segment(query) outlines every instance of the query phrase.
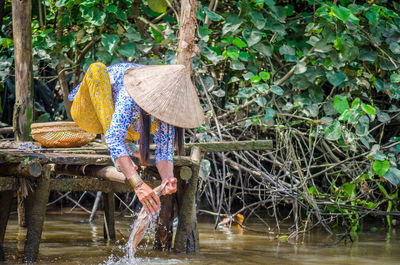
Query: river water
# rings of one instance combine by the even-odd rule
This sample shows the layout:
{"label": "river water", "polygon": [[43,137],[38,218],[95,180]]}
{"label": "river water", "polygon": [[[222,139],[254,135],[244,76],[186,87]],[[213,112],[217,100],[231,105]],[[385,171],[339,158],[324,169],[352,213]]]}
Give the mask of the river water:
{"label": "river water", "polygon": [[[346,245],[342,243],[335,246],[331,245],[337,239],[322,231],[315,230],[307,234],[295,243],[280,240],[259,233],[244,231],[238,228],[213,230],[213,223],[211,219],[200,218],[199,224],[200,240],[200,253],[191,255],[180,255],[172,253],[162,253],[151,249],[151,236],[147,236],[147,243],[140,245],[136,254],[136,258],[129,260],[124,247],[130,232],[131,218],[117,218],[116,223],[117,242],[108,242],[103,239],[102,216],[98,217],[93,224],[87,224],[88,216],[81,214],[54,214],[47,214],[40,249],[39,260],[36,264],[104,264],[108,265],[129,264],[270,264],[400,264],[400,231],[393,229],[389,232],[381,228],[365,229],[354,238],[354,242]],[[18,228],[15,214],[10,219],[6,233],[4,248],[7,259],[6,264],[17,264],[21,261],[26,230]],[[261,224],[253,223],[250,227],[258,229],[262,228]]]}

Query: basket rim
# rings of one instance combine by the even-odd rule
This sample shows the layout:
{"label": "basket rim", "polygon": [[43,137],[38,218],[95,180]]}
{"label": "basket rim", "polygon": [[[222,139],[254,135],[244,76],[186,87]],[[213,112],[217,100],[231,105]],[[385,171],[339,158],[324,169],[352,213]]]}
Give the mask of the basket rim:
{"label": "basket rim", "polygon": [[31,125],[31,129],[36,129],[48,127],[53,127],[57,126],[57,127],[61,126],[66,127],[76,127],[81,128],[73,121],[58,121],[56,122],[51,122],[33,123]]}

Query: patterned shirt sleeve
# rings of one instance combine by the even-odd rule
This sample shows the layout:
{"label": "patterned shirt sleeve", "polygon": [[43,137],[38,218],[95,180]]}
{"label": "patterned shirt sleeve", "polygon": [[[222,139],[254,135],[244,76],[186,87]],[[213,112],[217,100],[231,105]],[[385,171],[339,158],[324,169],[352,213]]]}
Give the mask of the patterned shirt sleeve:
{"label": "patterned shirt sleeve", "polygon": [[159,121],[159,127],[157,131],[153,135],[154,142],[156,146],[155,154],[155,158],[156,164],[160,161],[165,160],[172,162],[173,162],[173,153],[174,149],[173,144],[174,142],[175,130],[174,126],[173,126],[161,121]]}
{"label": "patterned shirt sleeve", "polygon": [[78,92],[81,85],[81,83],[79,83],[70,93],[68,96],[69,101],[73,101],[77,93]]}
{"label": "patterned shirt sleeve", "polygon": [[115,159],[124,156],[129,156],[128,152],[125,145],[125,140],[127,133],[128,128],[131,123],[134,116],[134,110],[136,109],[136,105],[133,99],[128,94],[125,89],[121,89],[115,104],[115,108],[110,127],[105,135],[106,146],[107,145],[110,151],[111,156]]}

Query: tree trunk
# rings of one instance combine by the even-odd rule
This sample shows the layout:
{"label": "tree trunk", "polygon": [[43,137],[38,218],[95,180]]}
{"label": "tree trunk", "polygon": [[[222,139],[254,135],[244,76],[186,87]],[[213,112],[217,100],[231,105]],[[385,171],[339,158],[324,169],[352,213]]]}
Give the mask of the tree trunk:
{"label": "tree trunk", "polygon": [[[174,247],[176,252],[183,252],[190,253],[199,251],[199,240],[197,226],[197,220],[195,202],[197,189],[198,175],[198,166],[192,166],[192,176],[187,180],[182,179],[182,174],[179,179],[178,184],[178,192],[177,196],[178,200],[178,225],[176,234]],[[187,70],[188,74],[192,74],[193,57],[196,53],[198,49],[195,43],[195,37],[197,24],[196,21],[196,13],[198,5],[196,0],[181,0],[181,16],[177,59],[177,63],[185,66]]]}
{"label": "tree trunk", "polygon": [[197,1],[193,0],[181,0],[181,23],[179,35],[178,50],[178,54],[177,63],[180,64],[185,65],[188,73],[192,74],[192,67],[193,57],[197,50],[195,42],[195,36],[197,23],[196,22],[196,11],[198,7]]}
{"label": "tree trunk", "polygon": [[32,44],[31,21],[31,11],[32,5],[31,0],[21,0],[17,1],[12,1],[12,13],[13,27],[14,49],[15,71],[15,101],[13,117],[13,123],[15,139],[18,141],[26,141],[30,140],[31,125],[33,117],[33,87],[32,64]]}

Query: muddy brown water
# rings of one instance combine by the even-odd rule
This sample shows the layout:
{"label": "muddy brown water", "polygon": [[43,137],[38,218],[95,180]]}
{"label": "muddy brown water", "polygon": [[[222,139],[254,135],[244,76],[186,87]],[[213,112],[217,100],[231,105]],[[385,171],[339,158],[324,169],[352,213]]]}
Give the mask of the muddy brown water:
{"label": "muddy brown water", "polygon": [[[139,246],[135,259],[127,259],[125,244],[129,235],[132,218],[120,218],[116,219],[117,242],[108,242],[103,239],[102,217],[100,215],[91,226],[87,222],[88,216],[73,214],[48,214],[46,218],[38,262],[34,264],[105,264],[109,265],[132,264],[274,264],[400,264],[400,229],[393,229],[389,232],[380,228],[372,229],[359,233],[352,244],[332,246],[336,238],[321,231],[314,231],[305,235],[304,240],[300,240],[296,243],[284,242],[252,232],[242,231],[237,228],[213,230],[213,223],[211,219],[200,218],[199,225],[201,253],[190,255],[180,255],[172,253],[161,253],[151,249],[151,239],[149,235],[147,241]],[[4,245],[7,261],[3,264],[18,264],[22,259],[23,246],[26,230],[17,227],[16,215],[12,215],[8,225]],[[253,223],[251,227],[261,229],[261,224]]]}

